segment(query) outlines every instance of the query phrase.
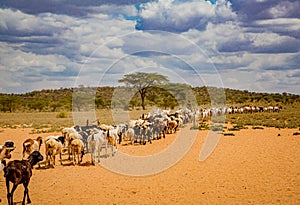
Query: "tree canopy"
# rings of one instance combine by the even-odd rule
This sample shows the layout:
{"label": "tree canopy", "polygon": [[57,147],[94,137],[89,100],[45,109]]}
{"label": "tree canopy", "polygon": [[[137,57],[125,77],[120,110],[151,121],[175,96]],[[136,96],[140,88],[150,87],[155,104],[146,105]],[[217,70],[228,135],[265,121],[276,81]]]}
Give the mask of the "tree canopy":
{"label": "tree canopy", "polygon": [[149,88],[153,87],[157,87],[165,84],[169,82],[168,78],[165,76],[161,75],[157,73],[149,73],[141,72],[137,72],[135,73],[123,75],[125,76],[117,82],[124,83],[125,83],[126,86],[137,89],[141,97],[142,103],[142,107],[145,111],[145,98]]}

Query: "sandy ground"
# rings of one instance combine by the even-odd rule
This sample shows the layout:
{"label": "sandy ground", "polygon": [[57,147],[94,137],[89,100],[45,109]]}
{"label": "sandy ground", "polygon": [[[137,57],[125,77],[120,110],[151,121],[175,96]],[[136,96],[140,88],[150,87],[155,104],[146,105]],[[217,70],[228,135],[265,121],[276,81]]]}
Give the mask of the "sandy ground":
{"label": "sandy ground", "polygon": [[[29,191],[33,205],[50,204],[140,204],[300,204],[300,136],[293,136],[293,133],[300,130],[286,129],[265,128],[261,130],[247,129],[235,132],[235,136],[222,136],[214,152],[203,162],[199,162],[199,154],[206,137],[207,131],[199,131],[191,148],[185,156],[176,164],[163,172],[148,176],[127,176],[115,173],[99,165],[93,166],[89,163],[90,157],[86,155],[81,166],[72,166],[64,155],[64,165],[57,164],[56,168],[35,168],[29,186]],[[167,138],[143,146],[137,145],[119,146],[119,151],[138,156],[154,154],[168,148],[176,140],[176,135],[167,135]],[[20,159],[22,155],[22,142],[28,137],[33,138],[40,136],[45,137],[52,134],[29,135],[30,128],[23,129],[1,129],[0,136],[0,145],[7,140],[13,140],[17,147],[13,154],[13,159]],[[0,204],[6,204],[6,189],[2,171],[0,178]],[[23,186],[19,186],[15,193],[14,201],[21,205],[23,191]]]}

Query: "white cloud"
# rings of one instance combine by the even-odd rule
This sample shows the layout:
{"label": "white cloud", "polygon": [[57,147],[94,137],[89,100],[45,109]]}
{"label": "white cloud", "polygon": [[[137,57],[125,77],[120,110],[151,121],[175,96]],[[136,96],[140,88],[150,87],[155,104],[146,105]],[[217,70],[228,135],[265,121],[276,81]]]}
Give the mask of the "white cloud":
{"label": "white cloud", "polygon": [[60,32],[58,31],[63,28],[64,24],[63,24],[59,21],[54,21],[53,22],[51,18],[52,14],[44,14],[39,16],[29,15],[31,14],[26,14],[18,10],[4,9],[0,9],[0,17],[1,15],[0,24],[0,31],[7,34],[19,36],[17,35],[51,35],[56,32]]}
{"label": "white cloud", "polygon": [[293,11],[295,5],[294,4],[294,3],[286,1],[282,1],[284,2],[281,2],[275,6],[270,8],[269,7],[269,12],[272,16],[274,18],[278,18],[288,16],[291,11]]}
{"label": "white cloud", "polygon": [[32,67],[37,67],[41,69],[44,71],[59,72],[63,71],[66,67],[64,66],[69,63],[68,59],[63,56],[57,55],[39,55],[32,53],[28,52],[24,52],[20,50],[12,48],[6,43],[0,43],[0,60],[1,58],[0,70],[7,70],[11,72],[17,72],[24,69]]}
{"label": "white cloud", "polygon": [[284,41],[290,40],[294,39],[293,38],[286,36],[281,36],[275,33],[254,33],[256,34],[251,34],[250,39],[253,43],[253,45],[259,47],[263,46],[267,46],[277,44],[279,44]]}
{"label": "white cloud", "polygon": [[299,31],[300,27],[300,19],[296,18],[277,18],[275,19],[259,20],[254,22],[255,25],[262,26],[270,26],[274,28],[274,30],[279,29],[283,29],[291,31]]}
{"label": "white cloud", "polygon": [[138,13],[137,9],[134,6],[130,5],[123,5],[109,4],[105,5],[106,4],[96,7],[92,7],[91,10],[95,12],[93,13],[100,13],[110,15],[114,15],[118,18],[123,18],[123,16],[127,17],[127,16],[131,17],[132,16],[136,16]]}
{"label": "white cloud", "polygon": [[237,83],[240,81],[236,78],[228,77],[230,78],[226,78],[226,81],[229,83]]}
{"label": "white cloud", "polygon": [[236,19],[236,14],[231,10],[231,6],[230,2],[223,0],[217,1],[217,3],[213,4],[208,1],[203,0],[197,1],[183,1],[185,2],[170,0],[160,0],[153,2],[149,2],[143,5],[140,14],[141,19],[140,24],[136,26],[143,30],[154,30],[177,31],[186,31],[194,28],[201,29],[205,28],[206,24],[210,21],[215,22],[224,22]]}
{"label": "white cloud", "polygon": [[[5,43],[0,43],[0,70],[6,73],[7,81],[16,82],[15,77],[20,78],[18,83],[5,83],[6,87],[24,92],[24,89],[41,89],[44,87],[55,87],[59,85],[62,87],[69,87],[71,82],[74,81],[74,77],[84,63],[90,62],[91,66],[91,72],[99,70],[104,65],[98,64],[93,66],[93,62],[98,62],[102,57],[102,63],[107,58],[118,58],[124,55],[121,48],[124,42],[115,36],[134,31],[134,22],[125,20],[121,18],[115,19],[105,14],[93,14],[89,15],[85,18],[80,18],[49,13],[44,13],[37,15],[26,14],[18,10],[14,11],[9,9],[0,9],[1,16],[5,16],[0,21],[0,30],[12,37],[11,42]],[[57,44],[52,44],[53,41],[57,41]],[[12,75],[13,72],[17,72],[17,75]],[[60,84],[56,79],[60,79]]]}
{"label": "white cloud", "polygon": [[[292,8],[285,4],[285,10],[280,11],[276,5],[267,10],[273,15],[281,18],[258,20],[249,24],[239,21],[238,14],[234,12],[229,1],[221,0],[213,4],[208,1],[200,0],[183,1],[175,0],[159,0],[143,4],[138,14],[135,5],[103,5],[84,8],[84,15],[69,16],[62,14],[45,13],[29,14],[13,9],[0,9],[0,64],[1,86],[5,91],[22,92],[35,89],[69,87],[74,85],[77,73],[81,70],[82,84],[91,85],[98,85],[100,76],[104,73],[107,78],[100,82],[113,85],[126,73],[140,70],[147,71],[159,71],[170,76],[171,80],[190,83],[195,86],[207,85],[222,86],[222,81],[226,87],[264,91],[288,90],[297,90],[299,78],[299,49],[299,36],[300,20],[296,18],[287,18],[287,11]],[[140,17],[139,25],[133,20],[136,14]],[[160,29],[163,31],[146,31],[142,29]],[[167,33],[173,30],[177,33]],[[256,16],[252,19],[261,19]]]}

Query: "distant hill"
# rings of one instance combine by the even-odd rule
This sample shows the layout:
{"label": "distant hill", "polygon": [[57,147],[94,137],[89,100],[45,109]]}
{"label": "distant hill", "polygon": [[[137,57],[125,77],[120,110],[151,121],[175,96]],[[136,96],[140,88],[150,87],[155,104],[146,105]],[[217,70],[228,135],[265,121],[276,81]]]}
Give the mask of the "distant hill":
{"label": "distant hill", "polygon": [[[64,88],[60,89],[52,89],[36,91],[23,94],[0,94],[0,112],[39,112],[43,111],[50,112],[55,112],[64,110],[68,111],[72,111],[72,97],[77,98],[76,102],[81,104],[84,110],[85,101],[84,97],[78,96],[74,96],[73,93],[74,88]],[[252,105],[286,105],[300,102],[300,96],[298,95],[287,93],[262,93],[250,92],[246,90],[237,90],[226,88],[225,89],[210,87],[191,87],[198,104],[201,106],[209,106],[211,102],[210,92],[216,92],[216,93],[225,91],[227,106]],[[159,88],[153,88],[148,94],[146,99],[146,103],[149,107],[155,105],[164,108],[174,108],[179,104],[175,100],[180,98],[173,96],[176,95],[181,96],[180,99],[188,101],[188,97],[183,89],[176,94]],[[95,105],[97,109],[102,109],[109,108],[117,102],[112,102],[112,98],[115,88],[116,87],[100,87],[96,88],[82,87],[77,89],[81,89],[82,92],[94,92]],[[133,109],[139,107],[141,103],[138,92],[131,100],[129,105],[124,105],[124,109]]]}

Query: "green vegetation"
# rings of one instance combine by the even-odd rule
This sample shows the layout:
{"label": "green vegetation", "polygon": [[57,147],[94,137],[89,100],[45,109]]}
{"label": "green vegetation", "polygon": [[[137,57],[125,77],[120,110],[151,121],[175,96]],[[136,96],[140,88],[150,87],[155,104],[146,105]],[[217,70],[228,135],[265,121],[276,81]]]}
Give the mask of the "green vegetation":
{"label": "green vegetation", "polygon": [[[83,87],[74,89],[69,88],[54,90],[47,90],[35,91],[23,94],[0,94],[0,112],[49,112],[72,111],[72,108],[78,111],[84,111],[89,109],[89,107],[85,107],[87,101],[91,101],[91,96],[96,109],[106,109],[120,105],[125,109],[139,109],[143,107],[140,95],[137,91],[130,100],[128,105],[123,103],[121,99],[112,101],[116,87],[102,87],[97,88]],[[173,108],[173,109],[179,105],[183,105],[193,98],[195,98],[200,107],[210,107],[210,102],[211,102],[208,89],[212,92],[221,92],[222,88],[194,87],[185,84],[169,83],[162,86],[148,88],[144,101],[145,110],[148,107],[157,106],[164,109]],[[289,109],[295,107],[299,108],[300,100],[300,96],[298,95],[284,93],[280,94],[276,94],[258,93],[228,89],[224,89],[226,97],[226,102],[228,106],[259,105],[259,106],[278,105]],[[117,87],[120,90],[127,92],[125,87]],[[88,95],[79,95],[80,92],[85,93],[91,93]],[[194,102],[192,106],[196,106]],[[259,115],[262,113],[257,113],[255,114]]]}
{"label": "green vegetation", "polygon": [[[287,93],[259,93],[229,89],[225,89],[212,87],[192,87],[186,84],[170,83],[166,77],[155,73],[135,73],[126,75],[118,82],[123,83],[127,86],[111,87],[88,87],[80,86],[77,88],[68,88],[53,90],[47,90],[35,91],[23,94],[0,94],[0,127],[10,127],[15,128],[18,126],[30,127],[48,125],[48,127],[40,128],[36,129],[41,130],[58,129],[63,126],[69,126],[73,124],[72,112],[85,112],[92,109],[96,111],[97,118],[103,123],[113,123],[113,120],[111,108],[118,109],[122,109],[129,112],[131,119],[137,119],[147,109],[151,110],[154,107],[159,107],[163,109],[176,109],[181,106],[187,106],[205,108],[211,107],[211,98],[210,94],[214,92],[213,102],[222,104],[223,94],[225,94],[227,107],[255,106],[280,106],[284,108],[279,112],[267,113],[269,112],[246,114],[228,114],[225,118],[216,116],[211,120],[215,123],[230,123],[235,125],[227,130],[231,131],[244,129],[248,126],[253,126],[253,129],[262,129],[262,126],[281,128],[300,128],[300,96]],[[193,127],[193,129],[205,130],[210,129],[219,131],[222,128],[209,127],[209,123],[205,121]],[[126,94],[131,91],[130,95]]]}
{"label": "green vegetation", "polygon": [[56,118],[67,118],[68,117],[68,113],[65,111],[60,111],[60,112],[56,114]]}
{"label": "green vegetation", "polygon": [[240,131],[242,129],[249,129],[243,125],[243,124],[239,122],[240,123],[238,123],[234,125],[233,126],[232,128],[228,128],[228,131]]}
{"label": "green vegetation", "polygon": [[121,83],[125,83],[127,87],[136,89],[139,93],[141,98],[141,105],[144,111],[146,109],[145,104],[145,99],[147,94],[152,87],[159,87],[169,82],[169,81],[166,76],[160,75],[156,73],[150,73],[139,72],[135,73],[129,74],[123,76],[123,78],[118,81]]}
{"label": "green vegetation", "polygon": [[287,128],[296,128],[300,127],[300,103],[292,103],[294,104],[285,105],[281,111],[279,112],[271,112],[273,113],[266,112],[262,113],[242,114],[231,114],[226,116],[226,120],[231,123],[234,124],[246,126],[255,126],[253,127],[262,126],[266,127]]}
{"label": "green vegetation", "polygon": [[192,126],[191,129],[205,130],[209,130],[210,129],[209,124],[204,122],[201,122],[197,125],[199,126]]}
{"label": "green vegetation", "polygon": [[210,130],[214,131],[215,132],[222,132],[223,130],[223,125],[212,125],[211,127],[210,125]]}

